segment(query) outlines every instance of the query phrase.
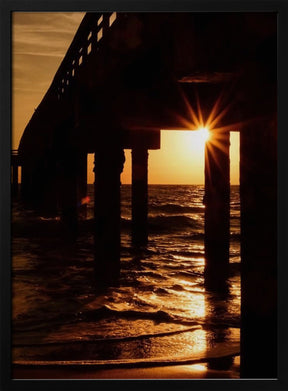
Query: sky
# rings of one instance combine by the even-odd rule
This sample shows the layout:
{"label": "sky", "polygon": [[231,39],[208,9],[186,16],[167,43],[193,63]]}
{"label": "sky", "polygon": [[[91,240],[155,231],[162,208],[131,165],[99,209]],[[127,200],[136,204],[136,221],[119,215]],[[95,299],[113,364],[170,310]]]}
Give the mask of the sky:
{"label": "sky", "polygon": [[[85,13],[73,12],[59,12],[55,13],[47,12],[40,13],[20,12],[14,12],[12,18],[12,148],[17,149],[22,134],[34,111],[40,103],[50,85],[55,74],[66,52]],[[148,177],[148,183],[153,184],[204,184],[204,143],[200,141],[197,132],[161,130],[161,150],[149,150]],[[239,184],[239,134],[232,131],[230,139],[231,184]],[[126,162],[121,178],[122,184],[131,183],[131,151],[125,149]],[[88,155],[88,183],[93,183],[93,156]]]}

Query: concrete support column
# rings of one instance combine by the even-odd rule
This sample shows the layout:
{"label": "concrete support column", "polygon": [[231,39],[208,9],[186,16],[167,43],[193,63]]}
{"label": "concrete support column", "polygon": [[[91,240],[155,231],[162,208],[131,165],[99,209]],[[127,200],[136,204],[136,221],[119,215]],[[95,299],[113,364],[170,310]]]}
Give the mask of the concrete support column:
{"label": "concrete support column", "polygon": [[241,313],[241,377],[248,378],[277,378],[277,372],[277,138],[276,114],[269,117],[252,123],[241,130],[240,137],[240,186],[241,208]]}
{"label": "concrete support column", "polygon": [[98,287],[109,286],[117,284],[120,273],[120,176],[123,166],[123,151],[117,146],[110,145],[109,147],[98,150],[95,154],[95,165],[94,169],[95,175],[95,185],[94,189],[95,199],[94,205],[95,223],[95,276]]}
{"label": "concrete support column", "polygon": [[138,146],[132,149],[132,240],[133,244],[137,246],[146,245],[148,241],[148,151],[146,148],[138,147]]}
{"label": "concrete support column", "polygon": [[210,139],[206,144],[205,151],[205,195],[204,199],[205,207],[205,284],[207,288],[219,291],[225,290],[228,273],[229,261],[229,246],[230,226],[229,222],[230,216],[230,160],[229,156],[230,136],[229,132],[213,133]]}

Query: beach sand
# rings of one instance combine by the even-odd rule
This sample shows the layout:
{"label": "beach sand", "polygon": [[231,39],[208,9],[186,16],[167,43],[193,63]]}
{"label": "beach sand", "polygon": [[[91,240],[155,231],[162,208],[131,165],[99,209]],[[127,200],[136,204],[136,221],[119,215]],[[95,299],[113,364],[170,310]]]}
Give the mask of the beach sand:
{"label": "beach sand", "polygon": [[180,379],[196,379],[215,378],[220,379],[239,378],[240,357],[236,356],[234,362],[234,363],[229,370],[218,370],[208,368],[206,363],[187,365],[178,365],[160,366],[141,368],[117,368],[107,369],[83,366],[70,368],[36,367],[18,366],[13,369],[12,378],[15,379],[97,379]]}

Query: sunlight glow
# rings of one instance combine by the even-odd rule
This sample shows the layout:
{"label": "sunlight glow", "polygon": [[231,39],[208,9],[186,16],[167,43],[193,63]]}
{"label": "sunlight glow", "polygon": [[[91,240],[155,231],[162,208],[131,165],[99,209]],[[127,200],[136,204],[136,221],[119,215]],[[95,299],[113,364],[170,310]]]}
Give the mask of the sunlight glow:
{"label": "sunlight glow", "polygon": [[[239,131],[245,122],[240,122],[228,124],[225,123],[225,116],[234,102],[224,102],[224,93],[220,94],[215,101],[210,111],[205,115],[202,110],[199,97],[196,96],[195,108],[192,106],[183,92],[183,99],[188,110],[188,114],[185,118],[176,114],[178,120],[181,125],[181,129],[177,130],[170,129],[161,129],[161,149],[157,150],[149,150],[148,184],[204,184],[205,148],[216,162],[217,150],[221,150],[225,153],[230,150],[231,184],[239,184]],[[126,150],[125,155],[126,159],[123,173],[121,175],[121,184],[131,183],[131,150]],[[93,162],[93,157],[88,155],[88,159],[89,171],[88,176],[90,183],[94,183]],[[209,171],[209,161],[206,162]],[[230,149],[227,143],[230,143]]]}
{"label": "sunlight glow", "polygon": [[192,333],[187,333],[187,347],[183,353],[187,355],[191,355],[198,356],[205,353],[207,350],[207,334],[206,330],[200,329],[201,330],[196,330]]}
{"label": "sunlight glow", "polygon": [[195,131],[198,133],[199,140],[200,138],[202,141],[204,145],[205,143],[210,137],[210,132],[208,128],[209,127],[202,127],[197,130],[199,131]]}
{"label": "sunlight glow", "polygon": [[[223,90],[216,100],[209,114],[204,118],[198,94],[196,92],[196,111],[191,107],[190,103],[184,93],[182,96],[189,113],[188,118],[178,117],[184,128],[196,131],[190,133],[195,133],[197,132],[202,135],[197,137],[199,138],[198,145],[199,149],[206,145],[207,150],[207,154],[211,156],[211,157],[220,168],[221,163],[218,160],[218,154],[219,150],[225,154],[229,154],[230,144],[230,132],[237,130],[239,131],[244,122],[235,123],[226,125],[223,120],[233,104],[233,102],[225,103],[225,94]],[[210,163],[208,158],[206,162],[208,174],[210,174]]]}
{"label": "sunlight glow", "polygon": [[181,145],[179,145],[179,149],[182,150],[182,154],[187,154],[187,158],[192,152],[193,154],[197,154],[199,157],[203,155],[203,159],[204,157],[204,152],[206,141],[208,141],[210,137],[210,133],[208,129],[206,128],[201,128],[198,130],[189,132],[185,132],[182,137],[182,141],[181,142],[179,138],[179,143],[181,143]]}
{"label": "sunlight glow", "polygon": [[196,370],[202,372],[208,371],[207,370],[207,364],[205,363],[203,364],[194,364],[191,366],[191,370]]}

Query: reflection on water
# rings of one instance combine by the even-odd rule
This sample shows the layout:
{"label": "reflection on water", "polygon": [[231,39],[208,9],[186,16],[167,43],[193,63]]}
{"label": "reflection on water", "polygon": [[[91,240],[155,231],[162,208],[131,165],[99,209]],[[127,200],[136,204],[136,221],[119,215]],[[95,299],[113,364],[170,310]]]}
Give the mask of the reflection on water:
{"label": "reflection on water", "polygon": [[[65,362],[77,363],[91,361],[96,365],[138,365],[143,362],[147,365],[176,363],[180,365],[198,363],[192,366],[200,372],[209,369],[226,371],[233,367],[233,357],[239,353],[240,328],[240,286],[239,217],[235,214],[232,230],[228,292],[223,296],[204,290],[204,238],[203,234],[204,212],[202,205],[203,186],[150,186],[149,191],[151,210],[149,216],[150,233],[148,247],[137,252],[131,246],[130,227],[131,219],[130,188],[123,186],[122,193],[121,275],[119,286],[108,289],[100,294],[95,291],[92,223],[90,219],[80,222],[80,235],[75,245],[63,245],[59,236],[60,220],[41,220],[30,211],[24,211],[19,203],[13,206],[13,360],[19,362]],[[239,208],[237,189],[232,195],[232,210]],[[93,186],[89,195],[87,217],[92,214]]]}
{"label": "reflection on water", "polygon": [[203,372],[207,370],[207,365],[205,364],[194,364],[191,369],[194,370],[201,372]]}

